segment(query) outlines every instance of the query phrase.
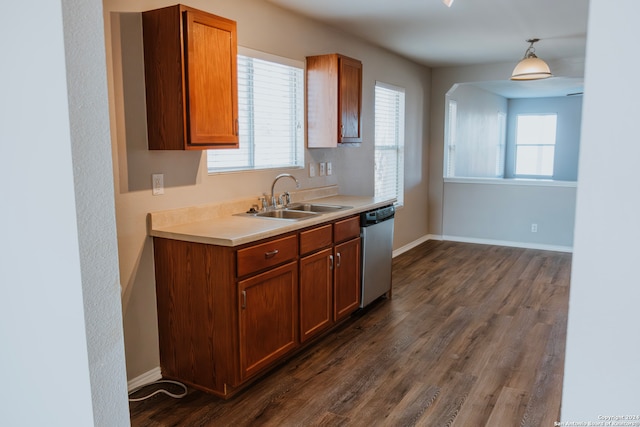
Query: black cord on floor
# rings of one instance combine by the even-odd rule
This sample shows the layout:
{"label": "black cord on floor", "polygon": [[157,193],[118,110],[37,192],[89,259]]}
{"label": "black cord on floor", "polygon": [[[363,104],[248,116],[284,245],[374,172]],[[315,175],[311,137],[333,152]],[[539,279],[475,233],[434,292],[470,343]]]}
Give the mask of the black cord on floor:
{"label": "black cord on floor", "polygon": [[184,388],[184,392],[179,394],[175,394],[168,391],[162,388],[155,390],[154,392],[139,398],[133,398],[129,397],[129,402],[136,402],[145,400],[159,393],[163,393],[177,399],[182,398],[187,395],[187,387],[183,384],[179,382],[170,380],[159,380],[154,382],[146,384],[136,388],[128,393],[128,397],[129,396],[146,387],[157,384],[168,383],[177,385]]}

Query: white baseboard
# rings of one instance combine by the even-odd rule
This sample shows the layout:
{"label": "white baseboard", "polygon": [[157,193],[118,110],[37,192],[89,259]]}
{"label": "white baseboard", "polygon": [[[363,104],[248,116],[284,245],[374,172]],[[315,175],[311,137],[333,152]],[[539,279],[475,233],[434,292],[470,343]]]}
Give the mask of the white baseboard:
{"label": "white baseboard", "polygon": [[573,253],[573,247],[569,246],[564,246],[543,244],[539,244],[528,242],[521,242],[497,240],[476,238],[472,238],[457,236],[444,235],[441,240],[449,241],[481,244],[502,246],[523,248],[530,249],[546,250],[551,251],[564,252]]}
{"label": "white baseboard", "polygon": [[393,257],[395,257],[400,255],[427,241],[429,240],[433,240],[433,237],[430,235],[426,235],[416,240],[393,251],[392,256]]}
{"label": "white baseboard", "polygon": [[161,371],[160,367],[156,367],[147,372],[128,381],[128,392],[137,388],[156,381],[162,379]]}
{"label": "white baseboard", "polygon": [[574,248],[570,246],[565,246],[541,244],[526,242],[519,242],[498,240],[474,238],[463,237],[459,236],[441,235],[435,235],[429,234],[418,239],[393,251],[393,258],[404,253],[429,240],[441,240],[468,243],[482,244],[533,249],[572,253]]}

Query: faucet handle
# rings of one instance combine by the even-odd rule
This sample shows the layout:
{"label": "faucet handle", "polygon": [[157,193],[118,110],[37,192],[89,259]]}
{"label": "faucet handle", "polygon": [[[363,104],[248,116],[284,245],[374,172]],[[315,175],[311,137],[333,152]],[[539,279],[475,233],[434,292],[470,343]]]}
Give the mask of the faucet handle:
{"label": "faucet handle", "polygon": [[268,206],[267,197],[263,195],[263,196],[260,197],[259,200],[260,201],[262,210],[267,210]]}
{"label": "faucet handle", "polygon": [[286,206],[290,205],[291,203],[291,196],[289,192],[284,192],[281,197],[283,200],[284,201],[280,203],[283,204]]}

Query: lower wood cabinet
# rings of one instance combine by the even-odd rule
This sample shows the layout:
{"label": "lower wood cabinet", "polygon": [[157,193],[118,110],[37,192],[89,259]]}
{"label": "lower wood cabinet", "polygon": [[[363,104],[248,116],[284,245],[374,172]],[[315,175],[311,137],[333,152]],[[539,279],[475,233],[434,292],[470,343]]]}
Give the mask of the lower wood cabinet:
{"label": "lower wood cabinet", "polygon": [[239,333],[241,380],[246,379],[293,349],[297,344],[297,305],[298,297],[297,262],[291,262],[282,266],[242,281],[238,282],[239,300]]}
{"label": "lower wood cabinet", "polygon": [[360,245],[358,216],[344,219],[234,248],[154,237],[154,252],[161,370],[163,377],[177,380],[224,398],[231,397],[258,375],[314,337],[329,330],[339,321],[346,318],[359,307],[360,289]]}
{"label": "lower wood cabinet", "polygon": [[300,341],[304,342],[325,330],[334,323],[333,314],[333,287],[333,250],[329,248],[317,253],[300,258]]}
{"label": "lower wood cabinet", "polygon": [[347,317],[359,307],[360,301],[360,238],[356,238],[335,246],[334,251],[335,255],[334,280],[334,320],[338,321]]}

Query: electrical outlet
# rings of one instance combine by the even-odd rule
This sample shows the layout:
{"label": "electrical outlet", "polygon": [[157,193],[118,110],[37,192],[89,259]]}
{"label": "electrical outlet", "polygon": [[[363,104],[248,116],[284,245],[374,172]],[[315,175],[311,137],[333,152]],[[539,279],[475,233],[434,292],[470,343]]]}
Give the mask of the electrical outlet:
{"label": "electrical outlet", "polygon": [[321,162],[319,165],[320,167],[320,171],[319,175],[321,176],[325,176],[326,174],[326,164],[325,162]]}
{"label": "electrical outlet", "polygon": [[152,174],[152,193],[155,197],[155,195],[160,195],[164,194],[164,175],[162,174]]}
{"label": "electrical outlet", "polygon": [[326,165],[326,175],[328,176],[332,175],[332,164],[331,162],[327,162]]}
{"label": "electrical outlet", "polygon": [[316,176],[316,171],[315,164],[312,162],[310,162],[308,166],[309,173],[309,177],[311,177],[311,178]]}
{"label": "electrical outlet", "polygon": [[532,223],[531,226],[531,232],[533,233],[537,233],[538,229],[538,224],[534,223]]}

